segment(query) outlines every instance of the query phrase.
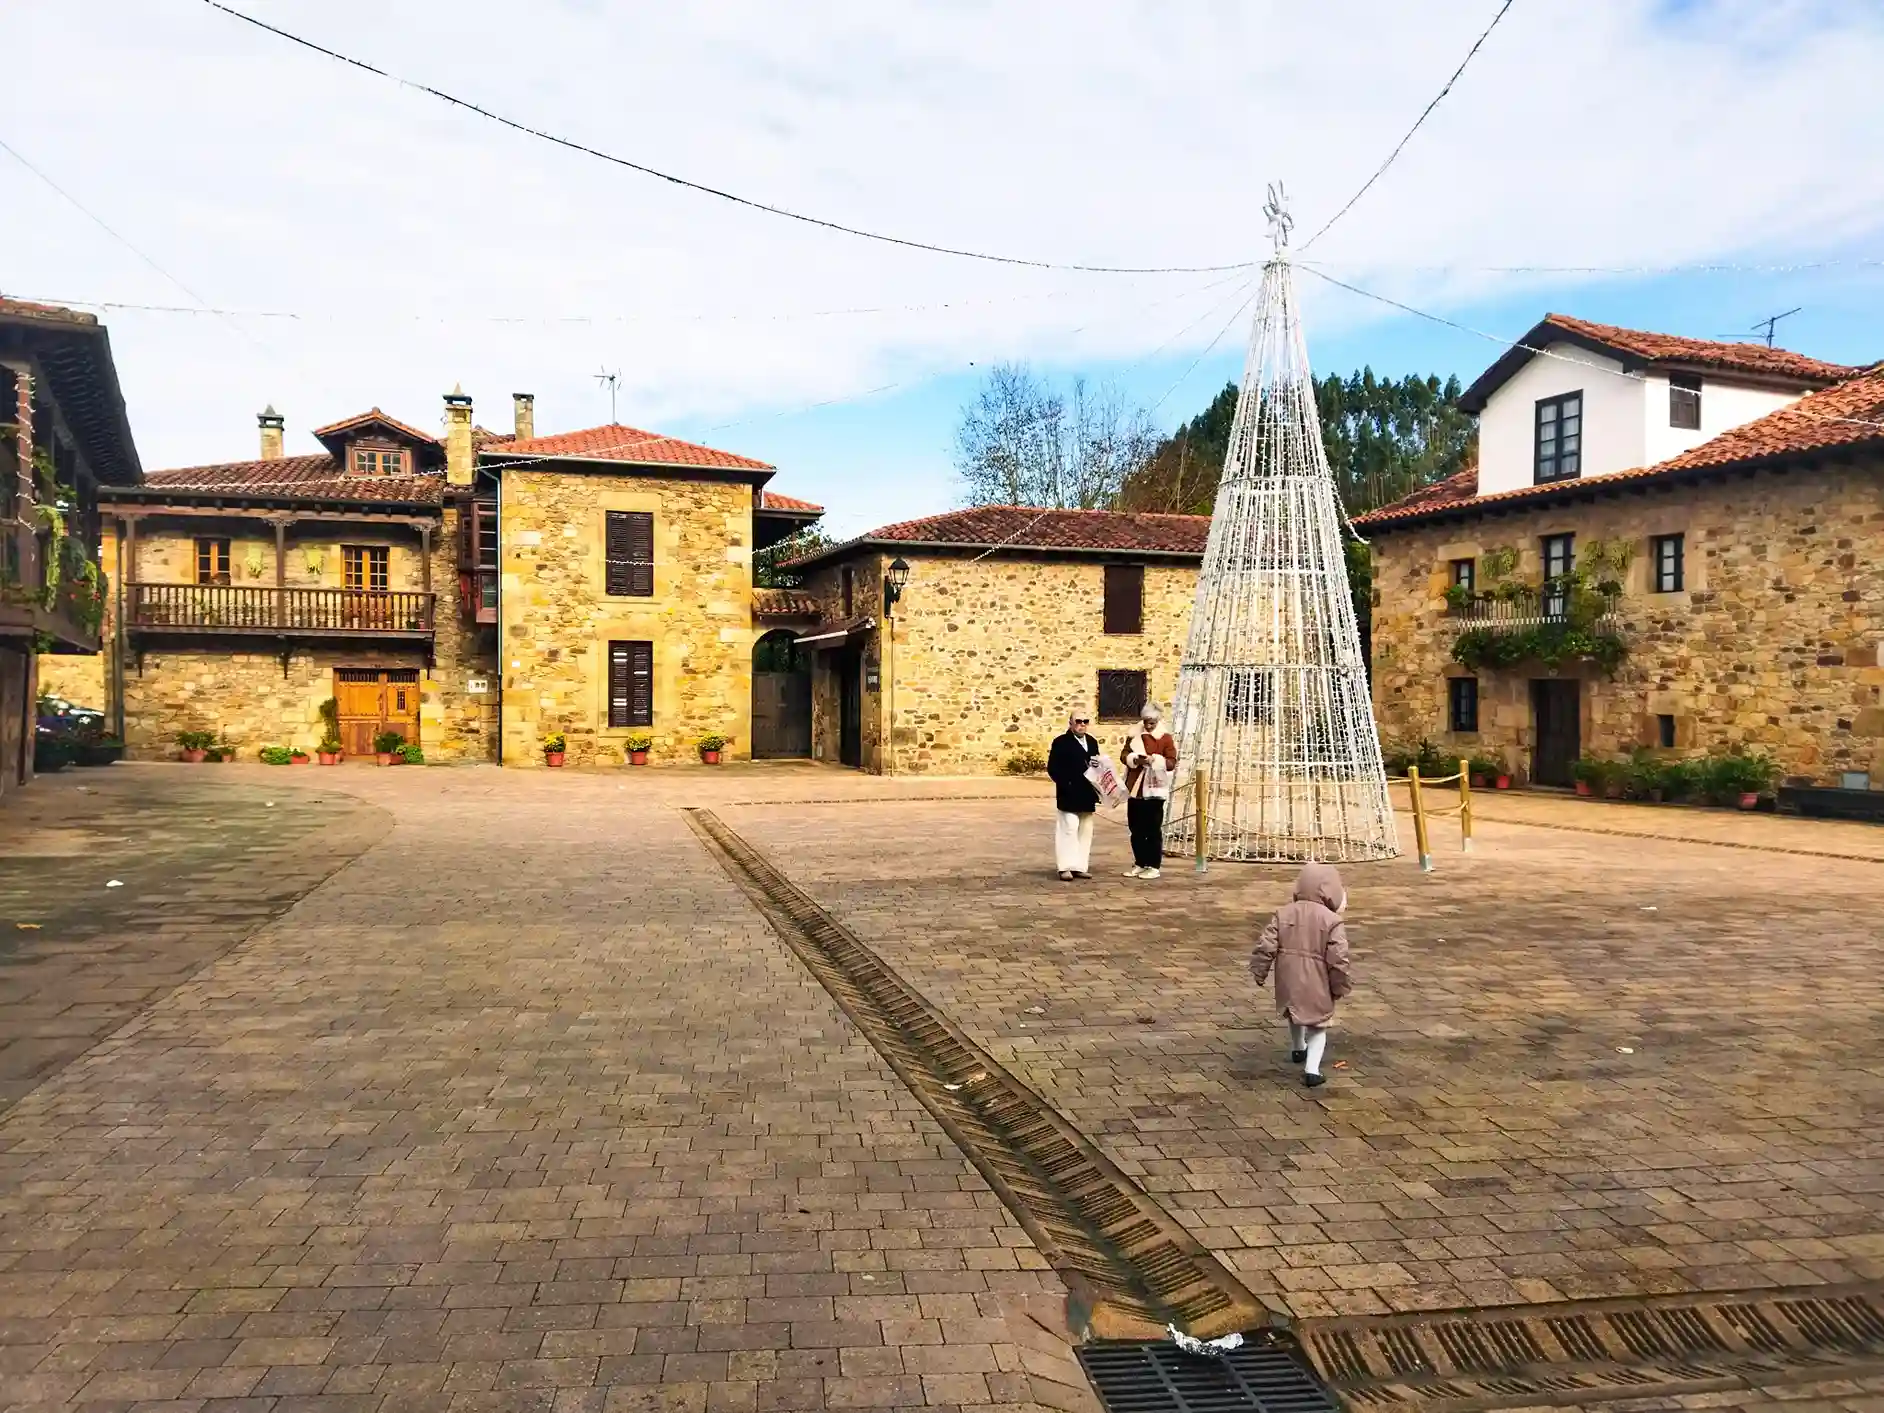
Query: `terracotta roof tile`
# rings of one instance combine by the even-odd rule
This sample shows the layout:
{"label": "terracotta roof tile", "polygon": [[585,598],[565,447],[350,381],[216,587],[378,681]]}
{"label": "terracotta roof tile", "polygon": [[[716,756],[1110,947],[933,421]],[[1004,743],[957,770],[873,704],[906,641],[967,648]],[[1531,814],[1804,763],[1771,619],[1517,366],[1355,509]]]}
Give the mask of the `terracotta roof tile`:
{"label": "terracotta roof tile", "polygon": [[440,504],[445,484],[442,475],[370,476],[344,476],[334,458],[327,453],[169,469],[147,473],[144,484],[151,488],[289,497]]}
{"label": "terracotta roof tile", "polygon": [[554,459],[558,458],[617,461],[627,464],[690,466],[715,469],[768,471],[774,469],[767,463],[674,438],[617,424],[607,424],[593,428],[511,441],[492,454],[502,466],[506,457]]}
{"label": "terracotta roof tile", "polygon": [[1494,493],[1434,497],[1430,494],[1472,475],[1472,490],[1476,491],[1476,471],[1462,474],[1353,520],[1357,528],[1388,527],[1458,510],[1494,509],[1513,503],[1567,498],[1613,487],[1628,487],[1697,470],[1760,463],[1791,456],[1844,447],[1884,444],[1884,364],[1837,385],[1809,394],[1788,406],[1721,434],[1688,451],[1651,466]]}
{"label": "terracotta roof tile", "polygon": [[404,424],[386,414],[376,406],[370,410],[312,430],[311,435],[321,441],[364,424],[376,422],[391,428],[400,434],[415,440],[436,445],[438,438]]}
{"label": "terracotta roof tile", "polygon": [[766,618],[818,617],[820,611],[818,602],[812,595],[796,590],[773,588],[755,588],[752,592],[752,604],[755,617]]}
{"label": "terracotta roof tile", "polygon": [[99,324],[96,315],[59,306],[23,301],[0,296],[0,317],[13,317],[94,327]]}
{"label": "terracotta roof tile", "polygon": [[1859,369],[1827,362],[1781,348],[1768,348],[1764,344],[1706,340],[1633,330],[1553,313],[1546,316],[1545,323],[1653,362],[1675,362],[1706,365],[1739,371],[1799,378],[1805,381],[1831,383],[1851,377]]}
{"label": "terracotta roof tile", "polygon": [[873,545],[922,544],[1023,551],[1072,551],[1168,554],[1203,557],[1211,520],[1206,516],[989,506],[960,510],[879,528],[852,540],[794,561],[794,566],[808,565],[839,557],[852,550]]}
{"label": "terracotta roof tile", "polygon": [[767,490],[761,493],[760,509],[787,512],[812,513],[823,514],[824,506]]}

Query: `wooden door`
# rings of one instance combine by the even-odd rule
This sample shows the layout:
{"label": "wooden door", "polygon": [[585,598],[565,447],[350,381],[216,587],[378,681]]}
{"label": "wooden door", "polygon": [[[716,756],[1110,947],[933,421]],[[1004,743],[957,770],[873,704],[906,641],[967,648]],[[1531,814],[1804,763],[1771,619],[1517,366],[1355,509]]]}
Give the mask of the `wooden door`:
{"label": "wooden door", "polygon": [[1573,768],[1580,755],[1580,681],[1573,679],[1539,679],[1532,682],[1534,744],[1532,778],[1535,783],[1556,786],[1570,786],[1573,781]]}
{"label": "wooden door", "polygon": [[752,705],[752,753],[755,758],[807,757],[811,754],[811,681],[808,672],[754,671],[753,676]]}
{"label": "wooden door", "polygon": [[338,706],[340,734],[344,751],[351,756],[372,755],[374,738],[385,731],[398,731],[407,743],[419,743],[419,690],[417,669],[336,668],[334,679],[334,693]]}
{"label": "wooden door", "polygon": [[840,763],[857,768],[862,765],[861,731],[862,719],[862,654],[855,648],[847,648],[838,654]]}

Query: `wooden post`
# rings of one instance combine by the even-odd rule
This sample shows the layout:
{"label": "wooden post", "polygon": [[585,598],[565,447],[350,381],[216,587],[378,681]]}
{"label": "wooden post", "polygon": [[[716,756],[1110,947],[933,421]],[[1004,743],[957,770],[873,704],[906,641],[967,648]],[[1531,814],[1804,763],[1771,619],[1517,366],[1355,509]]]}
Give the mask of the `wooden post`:
{"label": "wooden post", "polygon": [[1422,799],[1419,772],[1417,766],[1410,766],[1408,770],[1409,791],[1415,826],[1416,846],[1420,866],[1423,871],[1432,871],[1433,866],[1430,852],[1427,828]]}
{"label": "wooden post", "polygon": [[1207,770],[1200,766],[1194,772],[1195,829],[1196,833],[1195,865],[1197,874],[1205,874],[1207,867],[1207,809],[1208,775]]}
{"label": "wooden post", "polygon": [[1472,849],[1472,810],[1468,761],[1462,759],[1459,764],[1460,813],[1461,817],[1462,852],[1470,853]]}
{"label": "wooden post", "polygon": [[275,574],[277,595],[276,600],[276,623],[278,627],[286,627],[285,566],[287,521],[281,517],[273,521],[276,541]]}

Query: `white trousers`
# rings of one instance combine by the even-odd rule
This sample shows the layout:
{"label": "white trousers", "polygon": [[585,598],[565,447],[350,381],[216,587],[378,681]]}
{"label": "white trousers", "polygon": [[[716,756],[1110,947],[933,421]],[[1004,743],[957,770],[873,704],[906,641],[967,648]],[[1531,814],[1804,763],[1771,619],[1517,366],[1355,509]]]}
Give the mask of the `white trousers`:
{"label": "white trousers", "polygon": [[1289,1028],[1292,1051],[1306,1051],[1305,1073],[1314,1074],[1320,1073],[1328,1038],[1328,1031],[1326,1027],[1301,1026],[1291,1022]]}
{"label": "white trousers", "polygon": [[1090,873],[1090,858],[1095,816],[1092,812],[1080,814],[1059,811],[1056,818],[1055,843],[1056,869],[1061,872]]}

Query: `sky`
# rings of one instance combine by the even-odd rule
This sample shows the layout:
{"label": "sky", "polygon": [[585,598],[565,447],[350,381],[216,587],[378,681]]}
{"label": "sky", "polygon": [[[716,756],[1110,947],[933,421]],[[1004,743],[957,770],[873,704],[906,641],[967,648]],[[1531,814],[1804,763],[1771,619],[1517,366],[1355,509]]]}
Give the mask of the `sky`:
{"label": "sky", "polygon": [[[102,308],[146,469],[251,457],[264,404],[285,414],[290,452],[317,450],[308,429],[375,405],[426,430],[440,426],[443,394],[462,384],[486,427],[509,429],[511,392],[534,392],[539,434],[609,421],[611,370],[619,420],[774,462],[774,489],[823,503],[841,536],[958,504],[951,440],[959,409],[990,365],[1024,359],[1052,377],[1116,382],[1168,428],[1190,417],[1240,368],[1269,181],[1288,192],[1310,355],[1317,370],[1475,375],[1547,310],[1695,337],[1739,337],[1781,310],[1780,343],[1839,362],[1884,359],[1884,179],[1875,154],[1884,123],[1884,5],[1838,0],[1519,0],[1386,175],[1322,237],[1305,244],[1382,162],[1489,22],[1500,0],[1185,0],[872,0],[872,4],[567,0],[228,0],[268,23],[569,139],[759,201],[910,239],[1060,265],[1192,266],[1192,273],[1105,274],[977,261],[876,243],[760,213],[531,138],[253,28],[199,0],[0,0],[12,63],[0,97],[0,294]],[[1316,269],[1474,332],[1327,286]]]}

